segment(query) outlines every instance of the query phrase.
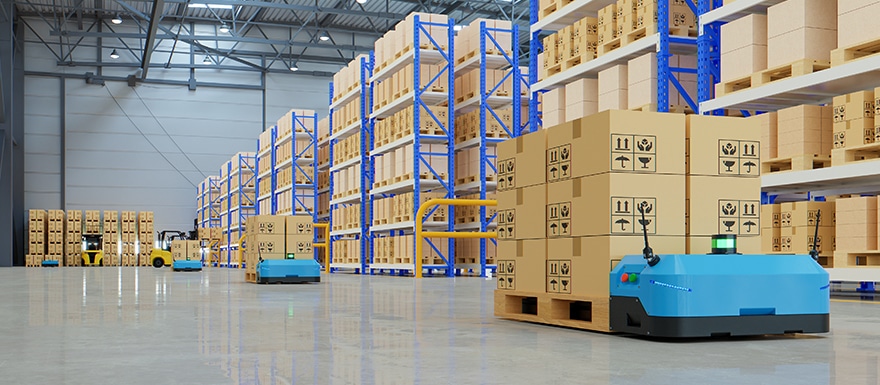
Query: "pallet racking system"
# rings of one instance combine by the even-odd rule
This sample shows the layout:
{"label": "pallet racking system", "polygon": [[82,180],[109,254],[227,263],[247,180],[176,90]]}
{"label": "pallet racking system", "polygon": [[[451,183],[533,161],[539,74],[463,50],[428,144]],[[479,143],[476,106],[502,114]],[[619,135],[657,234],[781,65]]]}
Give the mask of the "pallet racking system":
{"label": "pallet racking system", "polygon": [[238,257],[236,252],[239,248],[239,241],[245,230],[245,221],[247,217],[256,214],[256,181],[257,173],[255,153],[238,153],[221,167],[221,173],[225,178],[221,177],[221,193],[226,186],[225,203],[225,209],[220,213],[221,217],[226,216],[226,221],[223,230],[223,236],[226,241],[225,245],[221,244],[221,254],[225,251],[226,261],[221,261],[220,265],[227,267],[238,266]]}

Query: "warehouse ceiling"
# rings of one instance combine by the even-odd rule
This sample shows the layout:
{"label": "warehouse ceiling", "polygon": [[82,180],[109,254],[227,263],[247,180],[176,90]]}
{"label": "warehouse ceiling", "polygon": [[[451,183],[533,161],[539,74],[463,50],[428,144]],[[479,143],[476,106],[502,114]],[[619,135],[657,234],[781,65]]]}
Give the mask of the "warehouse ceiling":
{"label": "warehouse ceiling", "polygon": [[[102,60],[87,62],[77,61],[71,53],[82,46],[131,52],[132,65],[139,64],[141,78],[147,78],[150,68],[156,66],[197,68],[209,64],[232,70],[293,73],[317,76],[329,76],[356,56],[371,51],[374,41],[411,12],[439,13],[449,15],[461,26],[479,18],[487,18],[511,20],[521,27],[520,38],[522,53],[528,53],[529,0],[267,0],[263,1],[241,0],[14,0],[18,21],[24,23],[30,35],[53,51],[60,65],[75,66],[102,65]],[[173,60],[175,56],[208,55],[204,60]]]}

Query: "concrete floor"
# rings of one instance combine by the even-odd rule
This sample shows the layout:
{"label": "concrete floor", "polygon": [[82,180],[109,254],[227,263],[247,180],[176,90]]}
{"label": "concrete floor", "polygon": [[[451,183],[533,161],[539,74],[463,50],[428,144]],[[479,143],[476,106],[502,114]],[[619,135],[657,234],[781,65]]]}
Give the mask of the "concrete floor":
{"label": "concrete floor", "polygon": [[494,281],[474,278],[412,280],[408,278],[336,274],[324,277],[324,283],[302,286],[260,286],[243,283],[241,270],[213,269],[198,273],[172,273],[169,269],[137,268],[0,269],[0,383],[13,384],[409,384],[764,384],[880,384],[880,306],[872,303],[832,302],[832,332],[827,335],[682,342],[660,342],[503,320],[492,317]]}

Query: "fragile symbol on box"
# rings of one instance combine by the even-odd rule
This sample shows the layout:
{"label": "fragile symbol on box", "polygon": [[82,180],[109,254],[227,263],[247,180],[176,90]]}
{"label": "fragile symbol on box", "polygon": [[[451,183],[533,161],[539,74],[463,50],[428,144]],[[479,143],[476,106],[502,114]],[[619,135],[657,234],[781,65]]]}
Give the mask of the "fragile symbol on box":
{"label": "fragile symbol on box", "polygon": [[[722,234],[753,235],[760,235],[760,202],[749,200],[719,200],[718,211],[719,225],[718,232]],[[786,215],[791,213],[782,213]]]}
{"label": "fragile symbol on box", "polygon": [[498,239],[515,239],[515,209],[510,209],[508,210],[502,210],[497,212],[498,220],[497,235]]}
{"label": "fragile symbol on box", "polygon": [[547,150],[547,178],[548,182],[552,182],[562,180],[569,179],[571,174],[570,170],[571,166],[570,160],[571,158],[571,152],[570,145],[561,145]]}
{"label": "fragile symbol on box", "polygon": [[[656,198],[622,197],[611,197],[611,234],[628,234],[641,233],[643,223],[649,234],[656,234],[656,210],[657,212]],[[644,211],[644,223],[642,219],[642,211]]]}
{"label": "fragile symbol on box", "polygon": [[756,176],[760,176],[760,142],[756,141],[744,141],[738,140],[720,139],[718,148],[719,166],[719,174],[724,175],[733,175]]}
{"label": "fragile symbol on box", "polygon": [[629,135],[611,134],[611,170],[616,171],[656,172],[656,136]]}
{"label": "fragile symbol on box", "polygon": [[844,148],[846,143],[845,138],[845,131],[838,131],[840,132],[835,132],[833,135],[833,148]]}
{"label": "fragile symbol on box", "polygon": [[498,179],[497,186],[497,191],[503,191],[516,188],[515,177],[515,159],[505,159],[497,161],[497,175]]}
{"label": "fragile symbol on box", "polygon": [[497,263],[497,289],[508,290],[515,290],[515,284],[514,280],[515,270],[515,261],[510,260],[506,261],[502,261],[498,260]]}
{"label": "fragile symbol on box", "polygon": [[571,207],[570,202],[564,202],[560,203],[547,205],[547,231],[548,237],[563,237],[570,236],[571,232]]}
{"label": "fragile symbol on box", "polygon": [[571,260],[547,260],[547,282],[546,291],[549,293],[558,293],[571,294]]}

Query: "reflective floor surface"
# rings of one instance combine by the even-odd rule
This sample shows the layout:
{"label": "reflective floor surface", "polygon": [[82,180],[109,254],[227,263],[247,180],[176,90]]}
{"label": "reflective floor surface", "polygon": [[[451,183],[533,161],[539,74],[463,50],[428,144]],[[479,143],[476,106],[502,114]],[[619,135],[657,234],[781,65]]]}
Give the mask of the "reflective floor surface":
{"label": "reflective floor surface", "polygon": [[662,342],[502,320],[492,317],[494,281],[477,278],[410,278],[337,274],[326,276],[321,284],[260,286],[244,283],[241,270],[211,269],[203,272],[175,273],[166,268],[0,268],[0,384],[516,384],[880,384],[880,306],[875,303],[832,302],[832,333],[814,336]]}

